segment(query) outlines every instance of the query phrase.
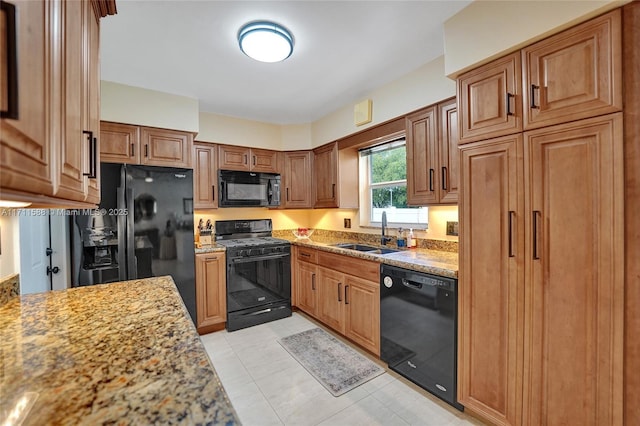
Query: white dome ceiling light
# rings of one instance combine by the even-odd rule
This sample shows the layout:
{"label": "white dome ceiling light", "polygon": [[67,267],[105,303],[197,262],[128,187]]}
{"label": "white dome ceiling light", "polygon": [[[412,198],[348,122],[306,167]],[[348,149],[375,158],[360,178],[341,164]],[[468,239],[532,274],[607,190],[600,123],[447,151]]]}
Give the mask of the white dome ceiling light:
{"label": "white dome ceiling light", "polygon": [[271,63],[285,60],[292,54],[294,43],[291,33],[283,27],[275,23],[266,21],[247,23],[238,31],[238,40],[240,48],[246,55],[258,61]]}

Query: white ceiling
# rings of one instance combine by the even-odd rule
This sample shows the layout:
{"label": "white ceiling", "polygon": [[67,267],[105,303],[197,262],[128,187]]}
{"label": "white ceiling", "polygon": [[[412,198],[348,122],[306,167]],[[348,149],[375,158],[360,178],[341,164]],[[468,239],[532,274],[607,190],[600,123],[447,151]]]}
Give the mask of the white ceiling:
{"label": "white ceiling", "polygon": [[[466,0],[448,1],[196,1],[175,0],[165,1],[117,0],[118,15],[103,18],[101,25],[101,79],[196,98],[202,111],[278,124],[291,124],[312,122],[331,112],[364,99],[371,91],[404,75],[443,54],[443,22],[471,2]],[[257,20],[271,20],[285,26],[293,33],[295,44],[293,55],[283,62],[272,64],[257,62],[245,56],[238,48],[237,33],[242,24]]]}

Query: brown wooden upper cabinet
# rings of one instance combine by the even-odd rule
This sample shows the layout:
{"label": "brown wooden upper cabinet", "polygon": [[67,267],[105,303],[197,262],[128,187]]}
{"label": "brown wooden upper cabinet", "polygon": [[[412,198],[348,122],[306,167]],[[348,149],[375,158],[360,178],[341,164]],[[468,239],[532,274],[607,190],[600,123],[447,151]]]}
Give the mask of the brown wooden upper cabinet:
{"label": "brown wooden upper cabinet", "polygon": [[622,107],[622,70],[621,13],[618,9],[555,35],[461,75],[457,80],[460,144],[516,133],[522,131],[620,111]]}
{"label": "brown wooden upper cabinet", "polygon": [[193,160],[194,192],[193,196],[194,202],[194,209],[208,209],[217,208],[218,204],[216,191],[217,185],[217,164],[216,159],[217,149],[217,145],[209,143],[199,142],[194,142],[193,149]]}
{"label": "brown wooden upper cabinet", "polygon": [[457,93],[458,111],[460,115],[460,144],[518,132],[522,130],[521,73],[520,53],[517,52],[463,74],[457,80]]}
{"label": "brown wooden upper cabinet", "polygon": [[434,105],[409,115],[406,118],[407,168],[407,200],[409,205],[457,204],[458,200],[457,190],[458,186],[458,129],[456,99],[452,98],[439,104]]}
{"label": "brown wooden upper cabinet", "polygon": [[284,164],[282,174],[281,207],[286,208],[313,208],[312,193],[312,151],[294,151],[284,153]]}
{"label": "brown wooden upper cabinet", "polygon": [[219,145],[219,168],[223,170],[229,170],[252,171],[270,173],[278,173],[277,151],[228,145]]}
{"label": "brown wooden upper cabinet", "polygon": [[109,162],[127,164],[140,164],[140,126],[102,121],[100,129],[101,149],[101,160],[104,162]]}
{"label": "brown wooden upper cabinet", "polygon": [[191,163],[193,139],[192,133],[182,131],[145,127],[128,124],[101,122],[101,160],[105,162],[152,165],[157,166],[189,168],[193,167]]}
{"label": "brown wooden upper cabinet", "polygon": [[354,149],[338,150],[338,142],[332,142],[313,150],[314,190],[314,208],[357,208],[359,204],[358,183],[358,152]]}
{"label": "brown wooden upper cabinet", "polygon": [[459,167],[459,158],[458,141],[459,139],[457,105],[456,98],[438,104],[439,128],[438,134],[439,138],[439,142],[438,146],[439,150],[440,183],[439,188],[439,200],[441,204],[458,203]]}
{"label": "brown wooden upper cabinet", "polygon": [[406,121],[407,191],[407,205],[421,205],[436,204],[438,200],[437,184],[439,180],[436,173],[438,159],[437,154],[436,120],[437,110],[434,105],[426,109],[407,116]]}
{"label": "brown wooden upper cabinet", "polygon": [[621,11],[616,10],[527,47],[522,50],[523,80],[524,126],[525,130],[620,111],[622,107],[622,85],[616,83],[622,80]]}
{"label": "brown wooden upper cabinet", "polygon": [[[0,142],[2,153],[0,160],[0,198],[7,200],[25,201],[44,206],[91,206],[99,203],[99,80],[99,23],[102,13],[115,13],[114,3],[95,0],[86,0],[79,2],[3,2],[2,23],[15,19],[15,37],[8,37],[8,27],[3,26],[0,43],[6,53],[15,49],[16,55],[0,54],[2,112]],[[16,46],[7,46],[12,40]],[[55,65],[65,63],[62,69]],[[13,78],[19,72],[19,78]]]}

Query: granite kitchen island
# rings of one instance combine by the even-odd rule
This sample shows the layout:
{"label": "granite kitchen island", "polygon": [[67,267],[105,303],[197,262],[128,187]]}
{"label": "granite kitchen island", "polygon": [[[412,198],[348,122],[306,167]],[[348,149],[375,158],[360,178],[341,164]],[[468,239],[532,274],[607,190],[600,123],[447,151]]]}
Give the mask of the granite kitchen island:
{"label": "granite kitchen island", "polygon": [[239,422],[178,293],[171,277],[159,277],[14,297],[0,308],[0,425],[11,417],[28,425],[59,424],[220,424],[231,425]]}

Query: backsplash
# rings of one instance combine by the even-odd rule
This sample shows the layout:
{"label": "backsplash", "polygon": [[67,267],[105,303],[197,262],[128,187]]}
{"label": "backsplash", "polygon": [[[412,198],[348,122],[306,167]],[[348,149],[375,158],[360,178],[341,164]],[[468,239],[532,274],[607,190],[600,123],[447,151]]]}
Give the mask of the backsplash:
{"label": "backsplash", "polygon": [[[380,234],[338,231],[319,229],[315,229],[311,239],[312,241],[321,242],[333,242],[336,240],[355,241],[354,242],[380,245]],[[457,253],[458,251],[458,241],[452,241],[417,238],[417,247],[424,249],[434,250]],[[273,236],[277,238],[285,238],[289,239],[293,237],[292,228],[285,230],[273,230]],[[397,244],[396,236],[391,236],[391,241],[387,244],[394,248]]]}

